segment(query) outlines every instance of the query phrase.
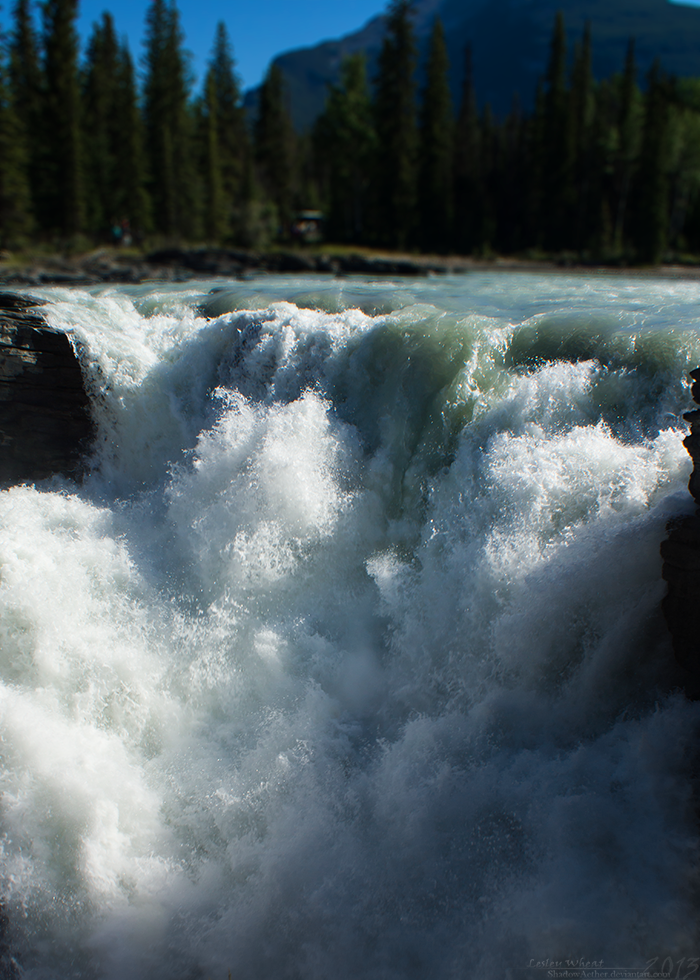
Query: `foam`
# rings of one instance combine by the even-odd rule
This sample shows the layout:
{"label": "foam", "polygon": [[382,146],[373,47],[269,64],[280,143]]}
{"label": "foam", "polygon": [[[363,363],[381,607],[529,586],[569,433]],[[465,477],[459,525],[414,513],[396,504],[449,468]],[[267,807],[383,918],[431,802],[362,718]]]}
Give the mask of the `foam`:
{"label": "foam", "polygon": [[[231,285],[209,321],[195,312],[205,300],[202,286],[42,291],[50,320],[82,341],[100,429],[91,472],[80,488],[60,479],[0,493],[0,657],[2,902],[8,949],[27,978],[293,977],[386,978],[514,975],[532,959],[579,957],[638,967],[653,956],[680,958],[698,951],[693,873],[696,836],[689,760],[700,710],[682,697],[661,613],[660,542],[668,516],[687,510],[688,458],[679,442],[678,414],[688,403],[682,373],[700,357],[694,318],[696,284],[498,274],[401,284],[275,277]],[[546,345],[531,331],[547,315]]]}

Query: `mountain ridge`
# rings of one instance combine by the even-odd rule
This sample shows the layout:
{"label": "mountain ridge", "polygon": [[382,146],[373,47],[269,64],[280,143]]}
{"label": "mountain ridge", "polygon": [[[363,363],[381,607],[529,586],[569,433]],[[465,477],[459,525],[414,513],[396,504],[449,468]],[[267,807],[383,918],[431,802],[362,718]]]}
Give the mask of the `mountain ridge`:
{"label": "mountain ridge", "polygon": [[[451,63],[450,84],[456,108],[461,90],[465,45],[472,45],[474,86],[480,106],[488,102],[497,115],[507,114],[515,95],[526,109],[532,106],[538,79],[545,71],[554,16],[560,8],[564,15],[570,49],[581,36],[587,21],[591,23],[594,75],[598,80],[621,70],[629,38],[634,37],[641,80],[657,56],[665,69],[678,77],[700,75],[700,9],[662,0],[423,0],[415,5],[414,21],[420,60],[422,65],[435,15],[443,20]],[[376,72],[376,63],[384,35],[385,16],[380,14],[349,34],[305,48],[284,52],[272,59],[280,67],[286,80],[294,127],[301,131],[309,128],[323,108],[329,85],[338,81],[342,57],[361,50],[366,53],[370,80]],[[255,112],[258,88],[246,93],[245,103],[249,112]]]}

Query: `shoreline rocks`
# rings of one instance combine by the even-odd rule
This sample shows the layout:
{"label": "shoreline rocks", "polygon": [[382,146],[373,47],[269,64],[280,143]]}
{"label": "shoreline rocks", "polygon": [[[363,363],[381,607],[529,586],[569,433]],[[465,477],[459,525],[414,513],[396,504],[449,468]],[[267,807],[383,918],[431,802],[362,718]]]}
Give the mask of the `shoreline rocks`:
{"label": "shoreline rocks", "polygon": [[354,252],[322,253],[301,248],[260,252],[238,248],[173,246],[141,255],[111,247],[104,247],[83,256],[46,255],[24,265],[12,265],[9,253],[0,253],[0,284],[10,288],[51,285],[78,287],[112,283],[132,285],[153,282],[185,282],[193,279],[246,278],[257,274],[274,273],[306,274],[317,273],[337,276],[360,275],[371,277],[418,277],[488,271],[603,274],[680,279],[700,279],[700,265],[674,265],[633,268],[618,264],[603,265],[576,262],[566,257],[531,259],[512,257],[481,259],[466,256],[406,255],[396,253],[372,254]]}
{"label": "shoreline rocks", "polygon": [[34,309],[40,302],[10,293],[0,293],[0,484],[5,486],[25,482],[31,482],[59,474],[74,476],[79,473],[82,459],[95,433],[78,357],[67,335],[50,327]]}
{"label": "shoreline rocks", "polygon": [[199,278],[239,278],[258,273],[322,273],[340,276],[351,274],[374,276],[425,276],[465,270],[475,265],[471,260],[433,260],[423,257],[385,256],[369,257],[358,253],[332,256],[296,250],[261,253],[239,249],[209,248],[191,249],[175,247],[157,250],[140,257],[121,253],[117,250],[104,249],[86,256],[71,258],[51,257],[27,266],[0,266],[0,283],[10,287],[53,285],[80,286],[104,283],[136,284],[153,281],[186,281]]}
{"label": "shoreline rocks", "polygon": [[108,247],[80,256],[49,255],[37,258],[30,264],[12,266],[9,255],[0,256],[0,284],[10,287],[54,285],[76,287],[113,283],[136,284],[160,281],[183,282],[195,279],[227,278],[232,279],[267,273],[311,274],[316,273],[338,276],[357,275],[372,277],[412,277],[488,271],[602,274],[686,279],[700,277],[700,266],[668,266],[649,268],[630,268],[618,265],[585,265],[554,258],[541,260],[497,257],[489,260],[462,256],[403,255],[397,253],[371,254],[356,252],[323,253],[300,248],[262,252],[235,248],[205,247],[188,248],[179,246],[159,249],[143,255]]}

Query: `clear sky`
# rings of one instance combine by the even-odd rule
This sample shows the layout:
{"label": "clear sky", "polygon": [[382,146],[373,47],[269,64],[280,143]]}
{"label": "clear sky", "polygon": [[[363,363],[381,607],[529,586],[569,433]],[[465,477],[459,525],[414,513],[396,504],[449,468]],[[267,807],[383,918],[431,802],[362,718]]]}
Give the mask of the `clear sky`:
{"label": "clear sky", "polygon": [[[298,0],[177,0],[187,47],[193,54],[193,68],[200,81],[210,53],[217,21],[224,20],[228,29],[239,74],[245,89],[259,83],[271,59],[281,52],[341,36],[362,27],[365,22],[385,9],[385,0]],[[78,27],[84,43],[91,30],[92,23],[100,18],[105,9],[113,14],[118,35],[127,35],[132,56],[138,66],[143,51],[144,21],[148,0],[81,0]]]}

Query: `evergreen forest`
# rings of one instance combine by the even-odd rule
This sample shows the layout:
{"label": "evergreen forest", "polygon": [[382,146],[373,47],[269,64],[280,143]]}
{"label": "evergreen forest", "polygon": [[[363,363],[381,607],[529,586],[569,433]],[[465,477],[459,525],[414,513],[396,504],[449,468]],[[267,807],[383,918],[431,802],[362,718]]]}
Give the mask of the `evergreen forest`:
{"label": "evergreen forest", "polygon": [[29,0],[15,0],[3,42],[0,69],[0,248],[11,249],[33,243],[76,249],[106,242],[191,243],[257,248],[298,240],[303,212],[323,212],[326,242],[469,255],[558,255],[598,261],[652,262],[700,255],[700,79],[670,77],[658,61],[639,79],[631,37],[625,62],[614,76],[596,82],[591,67],[593,37],[587,28],[570,51],[561,12],[553,23],[547,71],[538,86],[533,112],[523,113],[516,97],[506,118],[496,118],[488,105],[481,107],[471,79],[471,51],[465,49],[460,103],[454,106],[448,82],[449,65],[443,29],[436,19],[425,63],[419,65],[410,0],[391,0],[386,11],[387,29],[375,76],[369,79],[362,54],[344,60],[339,82],[329,89],[325,109],[310,132],[294,132],[283,75],[273,61],[261,87],[254,119],[245,113],[226,26],[218,24],[202,88],[195,93],[175,0],[151,0],[145,16],[144,56],[137,67],[108,12],[94,26],[81,58],[76,27],[78,0],[41,0],[37,19]]}

